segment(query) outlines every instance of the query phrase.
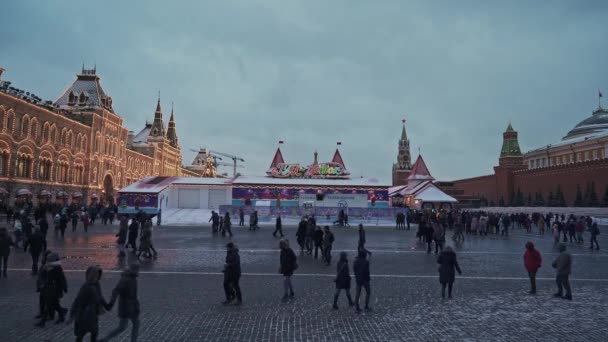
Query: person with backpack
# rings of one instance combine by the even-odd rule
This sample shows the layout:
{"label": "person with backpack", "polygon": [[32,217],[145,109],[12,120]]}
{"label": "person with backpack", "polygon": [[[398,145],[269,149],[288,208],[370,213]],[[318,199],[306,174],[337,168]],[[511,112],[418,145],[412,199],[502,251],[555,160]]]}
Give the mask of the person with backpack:
{"label": "person with backpack", "polygon": [[99,341],[106,342],[119,335],[127,329],[129,319],[132,324],[130,340],[133,342],[137,341],[140,323],[139,319],[140,311],[140,304],[138,298],[138,283],[139,265],[135,263],[129,266],[126,270],[122,272],[120,280],[112,292],[112,295],[107,309],[111,310],[118,298],[118,308],[119,326]]}
{"label": "person with backpack", "polygon": [[596,246],[597,251],[598,250],[601,249],[597,240],[597,236],[600,235],[600,231],[598,226],[596,222],[593,222],[591,225],[590,232],[591,238],[590,242],[591,244],[590,249],[593,249],[594,247],[594,242]]}
{"label": "person with backpack", "polygon": [[336,277],[334,281],[336,285],[336,291],[334,295],[334,299],[332,308],[335,310],[339,309],[337,304],[339,297],[341,291],[344,290],[350,306],[354,306],[350,292],[351,283],[351,279],[346,252],[340,252],[340,258],[337,264],[337,273]]}
{"label": "person with backpack", "polygon": [[295,296],[291,279],[295,271],[298,267],[297,258],[295,254],[289,245],[289,241],[285,239],[281,239],[279,243],[280,251],[280,262],[279,273],[283,275],[284,279],[283,281],[284,291],[283,301],[287,301],[289,298],[293,298]]}
{"label": "person with backpack", "polygon": [[325,226],[324,228],[323,247],[324,261],[328,267],[331,263],[331,252],[333,243],[335,239],[334,235],[330,230],[329,226]]}
{"label": "person with backpack", "polygon": [[532,295],[536,295],[536,274],[538,270],[542,264],[542,258],[540,252],[536,250],[534,245],[530,240],[525,244],[526,250],[524,254],[524,264],[529,276],[531,288],[529,293]]}

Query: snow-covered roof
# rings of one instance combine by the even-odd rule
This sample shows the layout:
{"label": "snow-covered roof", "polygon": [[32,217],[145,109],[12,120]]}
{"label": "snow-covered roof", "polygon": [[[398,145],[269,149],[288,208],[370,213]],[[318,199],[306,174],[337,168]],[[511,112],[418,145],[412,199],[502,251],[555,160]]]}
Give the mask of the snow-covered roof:
{"label": "snow-covered roof", "polygon": [[131,184],[124,188],[118,191],[120,193],[159,193],[174,182],[179,177],[146,177],[136,182]]}
{"label": "snow-covered roof", "polygon": [[158,193],[170,186],[175,185],[223,185],[228,186],[232,184],[232,179],[224,178],[214,178],[192,177],[146,177],[118,191],[121,193]]}
{"label": "snow-covered roof", "polygon": [[278,178],[259,176],[240,176],[233,181],[234,185],[253,184],[283,185],[326,186],[355,186],[378,187],[385,187],[388,189],[389,185],[381,182],[375,178],[364,178],[342,179],[303,178]]}
{"label": "snow-covered roof", "polygon": [[147,123],[146,123],[145,127],[133,138],[133,144],[137,145],[146,144],[147,144],[147,139],[149,135],[151,129],[151,125]]}
{"label": "snow-covered roof", "polygon": [[409,176],[408,177],[408,181],[411,180],[434,180],[434,179],[431,175],[429,170],[424,161],[421,155],[419,155],[414,165],[413,166]]}
{"label": "snow-covered roof", "polygon": [[457,202],[456,199],[446,194],[438,188],[432,183],[420,191],[415,195],[415,199],[419,200],[423,202]]}
{"label": "snow-covered roof", "polygon": [[173,181],[172,185],[180,185],[180,184],[184,185],[188,184],[189,185],[231,185],[233,179],[229,178],[219,178],[197,177],[181,177]]}

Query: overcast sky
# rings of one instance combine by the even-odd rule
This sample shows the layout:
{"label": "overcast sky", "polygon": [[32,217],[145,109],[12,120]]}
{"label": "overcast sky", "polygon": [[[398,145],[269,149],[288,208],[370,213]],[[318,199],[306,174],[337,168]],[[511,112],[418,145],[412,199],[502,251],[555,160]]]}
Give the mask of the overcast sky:
{"label": "overcast sky", "polygon": [[341,151],[347,167],[354,176],[376,177],[390,183],[392,165],[396,160],[402,118],[406,118],[414,159],[419,148],[436,179],[447,180],[488,174],[497,163],[503,132],[511,119],[523,151],[556,142],[597,107],[598,87],[608,92],[608,2],[602,1],[413,1],[312,1],[262,0],[224,1],[43,1],[21,0],[2,3],[0,33],[0,65],[7,70],[2,78],[45,99],[55,100],[74,79],[83,62],[90,68],[95,62],[106,93],[113,97],[113,106],[130,130],[139,131],[147,118],[152,119],[159,89],[167,122],[172,100],[175,104],[176,125],[186,164],[194,156],[188,149],[204,146],[246,158],[246,174],[261,174],[267,169],[279,141],[284,139],[283,152],[286,162],[310,163],[317,148],[320,160],[331,160],[336,141],[342,141]]}

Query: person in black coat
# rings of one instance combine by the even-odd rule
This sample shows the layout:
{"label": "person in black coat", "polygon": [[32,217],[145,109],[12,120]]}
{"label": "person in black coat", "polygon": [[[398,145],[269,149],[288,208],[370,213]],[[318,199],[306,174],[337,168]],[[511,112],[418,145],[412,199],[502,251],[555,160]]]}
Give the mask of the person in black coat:
{"label": "person in black coat", "polygon": [[424,227],[425,227],[424,235],[425,241],[427,244],[427,253],[431,254],[431,246],[433,239],[434,231],[433,227],[431,223],[427,221]]}
{"label": "person in black coat", "polygon": [[140,311],[140,304],[138,298],[138,283],[137,279],[139,271],[139,264],[131,264],[128,269],[122,272],[120,280],[112,292],[112,296],[108,305],[111,310],[118,297],[118,316],[120,320],[119,326],[99,341],[105,342],[119,335],[127,329],[129,319],[132,323],[131,338],[132,342],[137,341],[140,323],[139,319]]}
{"label": "person in black coat", "polygon": [[293,251],[289,246],[289,241],[285,239],[281,239],[279,244],[280,250],[280,266],[279,271],[284,277],[284,294],[283,299],[285,302],[288,298],[292,298],[295,296],[292,285],[291,278],[295,271],[298,267],[297,261],[297,257]]}
{"label": "person in black coat", "polygon": [[455,270],[460,274],[462,273],[456,258],[456,254],[451,247],[448,246],[441,252],[437,260],[440,265],[439,268],[439,280],[442,287],[442,298],[445,298],[445,290],[447,284],[448,290],[448,298],[452,300],[452,292],[453,284],[455,280]]}
{"label": "person in black coat", "polygon": [[323,231],[320,226],[317,226],[313,236],[314,244],[314,258],[317,259],[319,250],[320,250],[322,258],[324,254],[323,249],[323,239],[324,235]]}
{"label": "person in black coat", "polygon": [[227,249],[227,253],[223,272],[224,274],[224,288],[226,299],[222,304],[227,305],[232,303],[236,305],[241,305],[242,301],[242,297],[239,283],[241,274],[241,268],[239,252],[238,248],[231,241],[226,245]]}
{"label": "person in black coat", "polygon": [[45,239],[46,240],[48,229],[49,227],[47,219],[45,214],[43,214],[38,222],[40,229],[41,232]]}
{"label": "person in black coat", "polygon": [[133,251],[136,251],[137,249],[136,243],[139,231],[139,225],[137,220],[132,220],[132,222],[129,227],[128,232],[128,241],[125,247],[127,247],[125,248],[131,247]]}
{"label": "person in black coat", "polygon": [[222,236],[226,236],[225,235],[227,232],[230,238],[234,235],[233,234],[231,230],[231,220],[229,212],[226,212],[225,217],[224,215],[223,225]]}
{"label": "person in black coat", "polygon": [[29,236],[24,245],[24,252],[26,252],[28,248],[32,258],[32,275],[36,275],[38,271],[38,265],[40,254],[45,250],[47,246],[46,241],[39,228],[36,228],[35,232]]}
{"label": "person in black coat", "polygon": [[62,268],[59,256],[57,253],[48,253],[44,267],[45,277],[39,286],[44,300],[44,309],[45,311],[36,326],[43,327],[46,320],[52,320],[56,311],[59,316],[56,323],[60,323],[64,321],[67,310],[60,305],[60,301],[64,294],[68,291],[66,278]]}
{"label": "person in black coat", "polygon": [[350,306],[354,306],[350,292],[351,280],[346,252],[340,252],[340,258],[337,264],[337,274],[335,280],[336,288],[336,292],[334,296],[333,309],[336,310],[338,309],[337,301],[338,302],[340,291],[344,290]]}
{"label": "person in black coat", "polygon": [[272,235],[276,238],[276,234],[279,233],[281,238],[284,236],[282,230],[282,220],[280,214],[277,214],[276,221],[275,230]]}
{"label": "person in black coat", "polygon": [[356,293],[355,300],[356,310],[359,314],[361,311],[359,304],[359,300],[362,288],[364,288],[366,293],[365,302],[365,310],[370,312],[369,301],[371,292],[370,285],[370,278],[369,262],[366,258],[367,254],[365,251],[359,251],[358,256],[354,262],[353,267],[353,271],[355,275],[356,285]]}
{"label": "person in black coat", "polygon": [[359,224],[359,231],[358,229],[359,234],[358,247],[358,251],[363,251],[370,256],[371,259],[372,252],[368,251],[365,247],[366,239],[366,233],[364,229],[363,224]]}
{"label": "person in black coat", "polygon": [[71,324],[74,320],[74,333],[76,337],[76,342],[81,342],[86,334],[90,334],[92,342],[96,341],[99,329],[98,318],[99,314],[106,310],[111,309],[103,296],[99,282],[102,274],[101,268],[94,266],[89,266],[86,271],[86,281],[81,287],[71,307],[70,314],[70,318],[67,324]]}
{"label": "person in black coat", "polygon": [[298,245],[301,247],[301,251],[302,255],[304,251],[306,237],[307,233],[307,222],[305,218],[303,217],[300,222],[299,221],[298,228],[296,234],[297,241]]}
{"label": "person in black coat", "polygon": [[8,260],[10,253],[10,247],[15,245],[6,228],[2,227],[0,229],[0,266],[1,276],[7,277],[7,268]]}

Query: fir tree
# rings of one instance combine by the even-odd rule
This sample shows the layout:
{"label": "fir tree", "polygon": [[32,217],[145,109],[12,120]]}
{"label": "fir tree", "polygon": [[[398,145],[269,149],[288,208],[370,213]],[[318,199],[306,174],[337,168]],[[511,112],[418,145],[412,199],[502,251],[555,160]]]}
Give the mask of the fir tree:
{"label": "fir tree", "polygon": [[[528,207],[532,207],[533,205],[532,197],[531,193],[528,193],[527,202],[527,204],[526,204]],[[608,186],[607,188],[607,195],[608,193]]]}
{"label": "fir tree", "polygon": [[595,190],[595,186],[593,180],[590,184],[590,194],[588,202],[588,206],[591,207],[597,207],[599,206],[599,202],[597,194]]}
{"label": "fir tree", "polygon": [[558,183],[556,193],[556,202],[557,206],[561,207],[565,207],[566,205],[566,203],[563,192],[561,189],[561,187]]}
{"label": "fir tree", "polygon": [[541,207],[546,205],[546,203],[542,195],[543,194],[539,192],[539,197],[538,206],[542,206]]}
{"label": "fir tree", "polygon": [[605,190],[605,192],[602,202],[602,206],[604,207],[608,207],[608,183]]}
{"label": "fir tree", "polygon": [[516,202],[516,206],[520,207],[525,205],[524,195],[523,194],[520,189],[521,188],[518,188],[515,202]]}
{"label": "fir tree", "polygon": [[583,198],[581,206],[589,206],[590,197],[591,193],[591,186],[590,182],[587,182],[586,190]]}
{"label": "fir tree", "polygon": [[503,207],[505,206],[505,202],[503,196],[501,196],[499,202],[499,207]]}
{"label": "fir tree", "polygon": [[583,205],[583,200],[582,191],[581,193],[580,185],[577,184],[577,192],[576,197],[574,203],[574,207],[582,207]]}
{"label": "fir tree", "polygon": [[548,199],[548,203],[547,203],[549,207],[554,207],[555,205],[555,201],[554,196],[552,191],[549,191]]}

